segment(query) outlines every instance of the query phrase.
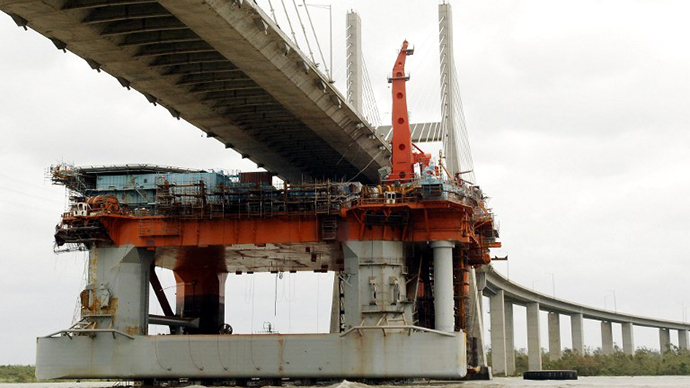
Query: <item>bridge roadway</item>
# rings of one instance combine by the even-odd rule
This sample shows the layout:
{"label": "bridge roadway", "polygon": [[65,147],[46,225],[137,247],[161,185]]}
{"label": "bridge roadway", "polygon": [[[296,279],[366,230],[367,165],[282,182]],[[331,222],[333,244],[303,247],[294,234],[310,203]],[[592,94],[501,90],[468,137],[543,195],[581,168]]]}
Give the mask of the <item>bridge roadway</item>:
{"label": "bridge roadway", "polygon": [[671,343],[669,330],[678,330],[678,348],[688,349],[688,331],[690,327],[688,323],[659,319],[601,309],[559,299],[528,289],[505,278],[490,266],[485,266],[477,271],[477,287],[490,301],[490,317],[492,360],[494,374],[513,374],[515,370],[513,318],[513,304],[524,305],[527,309],[527,318],[528,354],[530,370],[541,370],[541,351],[539,311],[548,311],[549,357],[553,359],[561,358],[560,315],[568,315],[571,320],[572,346],[574,352],[584,354],[583,318],[601,321],[602,349],[604,354],[610,354],[614,352],[612,323],[621,323],[622,329],[623,351],[627,354],[634,354],[633,326],[659,328],[660,349],[665,350]]}
{"label": "bridge roadway", "polygon": [[85,59],[92,68],[113,75],[123,86],[139,90],[150,102],[165,106],[174,117],[184,119],[267,170],[291,181],[313,178],[354,178],[366,182],[378,182],[378,169],[388,164],[390,147],[315,66],[262,10],[250,0],[206,0],[198,2],[181,0],[0,0],[0,9],[10,15],[19,26],[31,28],[52,40],[57,48],[67,50]]}

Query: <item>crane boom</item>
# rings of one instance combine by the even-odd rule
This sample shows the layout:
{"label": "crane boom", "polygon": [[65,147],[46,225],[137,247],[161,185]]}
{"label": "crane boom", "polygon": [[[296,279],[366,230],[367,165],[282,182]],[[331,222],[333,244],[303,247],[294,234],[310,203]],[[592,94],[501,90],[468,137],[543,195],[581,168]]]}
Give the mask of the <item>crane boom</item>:
{"label": "crane boom", "polygon": [[408,181],[414,178],[414,168],[413,170],[414,159],[413,155],[406,94],[406,81],[410,78],[405,75],[405,67],[406,57],[413,54],[413,50],[408,49],[408,42],[404,41],[403,45],[399,53],[392,71],[392,76],[390,79],[392,86],[392,124],[393,130],[392,147],[393,151],[391,167],[392,171],[390,177],[391,180]]}
{"label": "crane boom", "polygon": [[[407,105],[406,84],[410,77],[405,74],[405,67],[406,57],[413,54],[413,49],[409,48],[408,42],[404,41],[393,68],[392,75],[389,80],[392,85],[392,126],[393,130],[392,147],[391,174],[388,177],[387,181],[403,183],[413,181],[415,178],[414,165],[420,162],[422,171],[429,163],[431,158],[430,155],[424,153],[412,143]],[[419,149],[419,153],[413,151],[413,147]]]}

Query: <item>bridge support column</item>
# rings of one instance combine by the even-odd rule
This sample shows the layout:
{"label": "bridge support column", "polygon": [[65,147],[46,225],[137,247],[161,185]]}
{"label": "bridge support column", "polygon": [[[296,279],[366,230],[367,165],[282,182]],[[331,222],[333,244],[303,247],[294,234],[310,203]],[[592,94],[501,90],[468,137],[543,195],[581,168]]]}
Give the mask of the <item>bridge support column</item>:
{"label": "bridge support column", "polygon": [[505,324],[505,333],[506,337],[505,341],[506,347],[506,375],[510,376],[511,375],[515,374],[516,367],[515,360],[514,337],[514,329],[513,306],[512,302],[505,302],[504,306]]}
{"label": "bridge support column", "polygon": [[434,272],[434,299],[435,329],[448,332],[454,332],[454,304],[453,273],[453,259],[452,250],[455,244],[447,241],[437,241],[430,244],[433,250]]}
{"label": "bridge support column", "polygon": [[688,331],[686,330],[678,330],[679,346],[680,350],[688,350]]}
{"label": "bridge support column", "polygon": [[557,360],[561,358],[561,349],[560,326],[560,314],[553,312],[548,312],[548,324],[549,346],[549,356],[550,360]]}
{"label": "bridge support column", "polygon": [[504,290],[498,290],[495,295],[490,297],[490,321],[492,362],[493,374],[498,375],[506,375],[507,368],[506,351],[505,314]]}
{"label": "bridge support column", "polygon": [[528,353],[528,364],[529,370],[542,370],[540,333],[540,323],[539,316],[540,308],[539,303],[534,302],[526,304],[527,314]]}
{"label": "bridge support column", "polygon": [[627,322],[622,324],[622,334],[623,350],[625,354],[630,355],[634,355],[634,346],[633,327],[633,323]]}
{"label": "bridge support column", "polygon": [[601,324],[602,349],[604,355],[608,355],[613,354],[613,340],[612,323],[607,321],[602,321]]}
{"label": "bridge support column", "polygon": [[671,343],[670,338],[670,330],[666,328],[661,328],[659,329],[660,351],[662,354],[668,351]]}
{"label": "bridge support column", "polygon": [[580,355],[584,355],[584,347],[583,324],[583,314],[577,313],[571,315],[571,329],[572,345],[572,349],[574,353]]}

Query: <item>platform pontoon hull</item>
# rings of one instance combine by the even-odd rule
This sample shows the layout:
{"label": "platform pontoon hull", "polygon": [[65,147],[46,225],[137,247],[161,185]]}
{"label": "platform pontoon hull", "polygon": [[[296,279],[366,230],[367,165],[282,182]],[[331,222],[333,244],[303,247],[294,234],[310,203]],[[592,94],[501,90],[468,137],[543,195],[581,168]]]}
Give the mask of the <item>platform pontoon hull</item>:
{"label": "platform pontoon hull", "polygon": [[384,332],[375,328],[340,334],[292,335],[228,335],[166,336],[136,336],[132,338],[120,334],[102,333],[86,336],[38,338],[37,347],[37,377],[41,379],[71,378],[174,379],[182,376],[198,379],[299,378],[379,379],[416,378],[455,379],[465,376],[467,369],[466,361],[465,336],[461,331],[449,336],[431,332]]}

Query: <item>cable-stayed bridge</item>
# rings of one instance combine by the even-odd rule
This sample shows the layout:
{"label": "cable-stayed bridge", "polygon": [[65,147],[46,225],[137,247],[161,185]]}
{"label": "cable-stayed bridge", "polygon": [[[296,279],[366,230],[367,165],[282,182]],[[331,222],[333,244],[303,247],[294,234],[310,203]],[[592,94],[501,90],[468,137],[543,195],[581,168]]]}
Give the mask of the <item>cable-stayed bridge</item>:
{"label": "cable-stayed bridge", "polygon": [[[114,0],[22,1],[0,0],[0,9],[8,13],[19,26],[32,28],[50,39],[58,49],[68,50],[85,59],[93,69],[113,75],[123,86],[140,91],[148,101],[166,107],[173,117],[187,120],[214,138],[282,178],[292,181],[327,178],[378,182],[380,169],[388,164],[391,152],[388,142],[390,132],[377,117],[361,49],[361,32],[356,14],[348,14],[348,90],[344,94],[331,84],[333,69],[327,67],[322,55],[320,67],[312,47],[305,55],[294,32],[309,28],[309,21],[288,19],[296,24],[287,30],[279,28],[275,8],[267,13],[252,2],[239,0],[207,1],[202,4],[179,0]],[[624,323],[626,353],[632,348],[632,325],[659,326],[661,346],[669,343],[668,329],[679,330],[680,347],[687,347],[687,325],[599,311],[593,312],[571,303],[566,306],[542,298],[489,274],[487,287],[475,286],[474,305],[480,305],[480,292],[492,297],[492,346],[503,342],[503,348],[495,348],[493,362],[497,373],[510,373],[508,329],[508,302],[529,305],[531,323],[540,309],[556,314],[570,314],[577,319],[602,320],[602,342],[606,351],[612,348],[611,322]],[[413,137],[419,141],[441,141],[447,165],[452,174],[466,172],[470,182],[475,182],[452,53],[452,21],[448,6],[441,5],[439,17],[439,37],[441,114],[438,121],[413,125]],[[536,360],[540,346],[531,330],[530,358]],[[557,318],[550,326],[559,327]],[[561,343],[554,339],[554,350]],[[507,357],[499,357],[501,349]]]}
{"label": "cable-stayed bridge", "polygon": [[[318,41],[309,46],[309,55],[301,51],[295,30],[305,31],[303,42],[309,43],[306,24],[308,15],[286,14],[290,32],[284,31],[277,25],[276,9],[271,8],[272,17],[251,1],[208,2],[202,8],[186,1],[160,0],[114,1],[96,0],[44,1],[39,0],[21,1],[2,0],[0,6],[20,26],[33,29],[49,38],[58,49],[69,51],[85,59],[92,68],[112,75],[125,87],[139,90],[149,102],[166,107],[174,117],[184,119],[260,166],[286,180],[297,181],[313,178],[349,179],[355,176],[364,181],[375,182],[378,178],[377,170],[386,165],[390,157],[390,149],[384,138],[390,137],[390,127],[375,128],[381,124],[361,48],[361,32],[357,15],[348,16],[348,91],[346,96],[335,88],[325,63],[320,68],[314,56]],[[443,141],[460,144],[462,152],[454,151],[455,147],[446,147],[449,158],[461,158],[464,166],[457,169],[448,164],[453,171],[472,171],[469,144],[465,136],[456,140],[451,127],[461,129],[458,133],[465,134],[464,124],[452,56],[452,19],[442,14],[440,21],[442,120],[436,123],[413,125],[413,138],[419,141]]]}
{"label": "cable-stayed bridge", "polygon": [[68,50],[85,59],[93,69],[106,72],[117,78],[123,86],[138,90],[151,102],[167,108],[173,116],[188,121],[219,141],[284,179],[297,181],[310,178],[351,178],[359,174],[360,179],[377,181],[377,170],[387,163],[390,151],[368,122],[347,103],[344,96],[329,83],[329,79],[315,65],[258,6],[249,1],[225,1],[207,2],[203,6],[187,1],[97,1],[91,0],[57,1],[6,1],[0,2],[0,7],[22,26],[28,26],[51,39],[59,49]]}

